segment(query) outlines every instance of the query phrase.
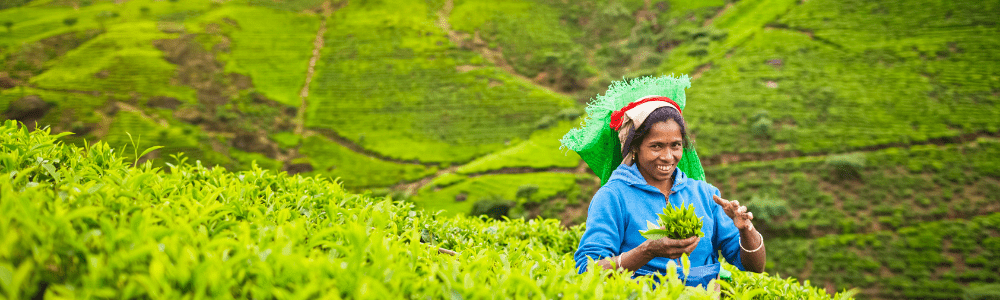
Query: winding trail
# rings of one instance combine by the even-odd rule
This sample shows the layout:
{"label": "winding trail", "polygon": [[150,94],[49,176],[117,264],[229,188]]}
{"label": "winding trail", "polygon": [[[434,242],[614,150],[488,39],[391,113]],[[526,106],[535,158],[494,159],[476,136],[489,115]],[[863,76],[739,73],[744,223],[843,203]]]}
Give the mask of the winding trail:
{"label": "winding trail", "polygon": [[322,19],[314,41],[314,46],[307,70],[305,81],[299,95],[301,103],[295,119],[295,134],[301,136],[304,132],[305,115],[308,108],[308,100],[310,85],[315,72],[315,66],[321,55],[321,51],[324,46],[324,37],[326,30],[327,21],[331,14],[331,2],[326,0],[323,4],[323,19]]}

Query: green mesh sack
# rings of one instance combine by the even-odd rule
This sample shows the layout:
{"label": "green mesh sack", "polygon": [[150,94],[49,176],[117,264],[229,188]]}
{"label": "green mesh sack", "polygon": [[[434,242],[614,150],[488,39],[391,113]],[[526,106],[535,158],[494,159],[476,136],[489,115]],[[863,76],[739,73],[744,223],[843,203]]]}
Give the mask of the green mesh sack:
{"label": "green mesh sack", "polygon": [[[683,89],[690,87],[690,79],[686,74],[678,77],[667,76],[655,77],[642,77],[631,80],[626,80],[613,82],[606,93],[598,96],[590,102],[586,109],[587,116],[581,126],[570,130],[561,140],[562,146],[578,153],[596,175],[601,178],[602,185],[607,182],[611,174],[622,162],[621,147],[617,132],[609,126],[612,113],[632,102],[646,96],[655,95],[667,97],[677,103],[683,111],[686,106],[686,97]],[[678,168],[690,178],[697,180],[704,180],[706,176],[693,145],[689,148],[685,148],[681,159],[678,163]]]}

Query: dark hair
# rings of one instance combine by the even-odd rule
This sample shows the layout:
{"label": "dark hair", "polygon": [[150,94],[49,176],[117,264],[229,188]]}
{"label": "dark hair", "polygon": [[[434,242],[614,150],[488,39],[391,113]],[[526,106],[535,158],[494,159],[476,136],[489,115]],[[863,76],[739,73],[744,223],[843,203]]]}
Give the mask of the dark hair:
{"label": "dark hair", "polygon": [[670,120],[674,120],[679,125],[683,141],[683,148],[688,149],[693,146],[693,142],[687,132],[686,128],[686,124],[682,116],[678,111],[671,107],[664,106],[656,109],[648,115],[643,124],[631,132],[627,141],[629,146],[623,150],[622,157],[626,156],[631,149],[637,149],[648,134],[653,125]]}

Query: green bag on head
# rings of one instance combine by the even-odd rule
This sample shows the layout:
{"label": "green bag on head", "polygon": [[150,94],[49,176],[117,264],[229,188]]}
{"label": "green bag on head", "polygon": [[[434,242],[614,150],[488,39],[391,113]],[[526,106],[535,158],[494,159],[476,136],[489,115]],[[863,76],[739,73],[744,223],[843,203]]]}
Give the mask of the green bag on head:
{"label": "green bag on head", "polygon": [[[587,115],[581,127],[571,129],[560,141],[562,146],[578,153],[596,175],[601,178],[602,185],[606,183],[615,169],[622,163],[621,142],[616,131],[610,127],[612,113],[641,98],[652,95],[657,95],[667,97],[676,102],[682,111],[686,106],[686,97],[683,89],[690,87],[690,79],[686,74],[678,77],[668,76],[636,78],[630,81],[626,80],[613,82],[606,93],[598,96],[589,103],[586,109]],[[688,148],[685,148],[677,167],[691,178],[697,180],[704,180],[706,176],[693,145]]]}

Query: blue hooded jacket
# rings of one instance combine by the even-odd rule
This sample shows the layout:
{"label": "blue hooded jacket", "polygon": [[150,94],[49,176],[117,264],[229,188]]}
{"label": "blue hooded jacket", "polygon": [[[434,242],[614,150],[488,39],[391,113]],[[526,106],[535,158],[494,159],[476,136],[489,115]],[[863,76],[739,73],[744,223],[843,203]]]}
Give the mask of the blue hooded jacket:
{"label": "blue hooded jacket", "polygon": [[[666,206],[666,202],[660,190],[646,183],[636,164],[629,166],[622,164],[612,174],[607,183],[598,190],[590,203],[586,224],[586,228],[574,257],[580,273],[586,272],[588,258],[596,260],[619,255],[638,246],[646,240],[638,231],[647,229],[647,220],[657,224],[657,213],[661,213]],[[704,235],[689,258],[694,274],[694,267],[717,265],[719,250],[727,261],[739,269],[744,270],[740,257],[739,232],[731,218],[727,216],[722,208],[714,202],[712,195],[720,195],[720,191],[706,182],[690,179],[681,171],[675,168],[674,183],[669,196],[669,203],[675,207],[693,204],[697,216],[702,218]],[[636,277],[656,273],[664,274],[669,258],[656,257],[635,272]],[[680,261],[676,258],[675,263],[680,266]],[[718,266],[714,266],[715,272],[718,272]]]}

